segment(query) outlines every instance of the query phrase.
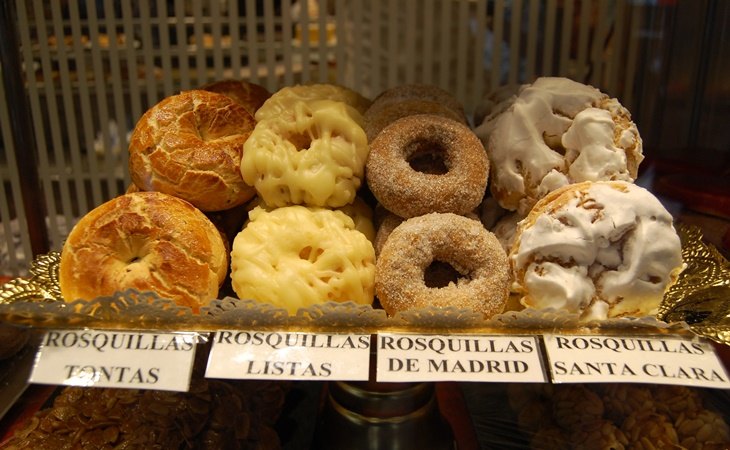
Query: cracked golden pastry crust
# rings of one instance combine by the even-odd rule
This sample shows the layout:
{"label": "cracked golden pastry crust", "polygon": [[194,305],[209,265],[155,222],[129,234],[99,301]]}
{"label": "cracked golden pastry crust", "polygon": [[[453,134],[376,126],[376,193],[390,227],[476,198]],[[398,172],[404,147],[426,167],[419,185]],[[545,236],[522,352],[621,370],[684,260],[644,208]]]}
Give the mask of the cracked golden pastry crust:
{"label": "cracked golden pastry crust", "polygon": [[580,315],[586,320],[628,316],[637,317],[655,314],[665,292],[677,279],[684,267],[679,236],[673,226],[673,218],[656,197],[647,190],[632,183],[620,181],[586,182],[566,186],[551,193],[538,202],[526,218],[519,223],[509,257],[516,291],[522,295],[521,304],[538,309],[553,308]]}
{"label": "cracked golden pastry crust", "polygon": [[203,211],[217,211],[229,209],[247,202],[255,195],[255,189],[244,182],[240,172],[240,164],[244,144],[255,127],[255,120],[242,106],[223,94],[201,90],[190,90],[165,98],[145,112],[136,124],[131,136],[129,148],[129,170],[132,181],[140,189],[146,191],[158,191],[184,199]]}
{"label": "cracked golden pastry crust", "polygon": [[90,300],[130,288],[155,292],[162,298],[171,299],[179,305],[192,308],[195,312],[215,298],[228,270],[227,252],[221,233],[203,213],[184,200],[158,192],[136,192],[117,197],[99,206],[88,213],[74,226],[62,248],[59,275],[61,291],[65,301]]}
{"label": "cracked golden pastry crust", "polygon": [[227,96],[237,102],[246,109],[249,114],[253,117],[257,111],[272,94],[264,87],[258,84],[244,80],[230,79],[224,79],[209,83],[201,87],[201,89],[222,94]]}

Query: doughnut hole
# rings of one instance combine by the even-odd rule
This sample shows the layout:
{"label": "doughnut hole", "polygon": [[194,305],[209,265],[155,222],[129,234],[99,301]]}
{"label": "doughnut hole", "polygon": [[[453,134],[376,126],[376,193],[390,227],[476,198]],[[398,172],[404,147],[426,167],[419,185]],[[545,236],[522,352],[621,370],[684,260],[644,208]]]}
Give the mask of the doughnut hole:
{"label": "doughnut hole", "polygon": [[300,132],[292,132],[287,135],[286,139],[299,151],[309,150],[313,140],[312,136],[308,133]]}
{"label": "doughnut hole", "polygon": [[125,267],[126,272],[132,272],[136,266],[143,261],[150,251],[146,240],[140,236],[132,236],[124,242],[119,250],[119,259]]}
{"label": "doughnut hole", "polygon": [[446,150],[439,142],[424,139],[414,141],[408,144],[405,149],[406,159],[412,169],[418,172],[436,175],[442,175],[448,173],[448,166],[446,162]]}
{"label": "doughnut hole", "polygon": [[306,246],[300,250],[299,255],[299,259],[306,260],[310,262],[315,262],[319,256],[321,256],[324,252],[324,250],[320,248],[314,248],[311,246]]}
{"label": "doughnut hole", "polygon": [[424,282],[427,287],[432,288],[442,288],[447,286],[450,284],[457,284],[459,279],[463,278],[464,276],[450,264],[444,261],[434,260],[424,271]]}

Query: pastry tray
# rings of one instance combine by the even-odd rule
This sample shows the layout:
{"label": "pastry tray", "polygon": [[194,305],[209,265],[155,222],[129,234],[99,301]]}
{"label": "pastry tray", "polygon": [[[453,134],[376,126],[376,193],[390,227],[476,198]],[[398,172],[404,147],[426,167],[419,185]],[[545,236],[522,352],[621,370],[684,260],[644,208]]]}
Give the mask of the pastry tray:
{"label": "pastry tray", "polygon": [[589,322],[581,321],[577,315],[554,310],[510,310],[488,319],[473,311],[450,308],[443,309],[429,308],[408,311],[388,317],[384,310],[367,305],[329,302],[303,309],[292,315],[283,309],[258,302],[228,297],[214,300],[197,314],[153,293],[128,290],[90,301],[65,302],[61,295],[58,280],[59,253],[55,252],[38,256],[30,266],[30,277],[14,279],[0,287],[0,321],[37,328],[82,328],[186,331],[212,331],[224,329],[266,329],[333,332],[415,331],[419,332],[509,334],[542,333],[553,330],[592,333],[622,330],[633,333],[693,333],[720,343],[730,344],[730,264],[717,249],[705,243],[700,228],[680,225],[678,229],[686,268],[675,285],[666,293],[656,317],[628,318]]}

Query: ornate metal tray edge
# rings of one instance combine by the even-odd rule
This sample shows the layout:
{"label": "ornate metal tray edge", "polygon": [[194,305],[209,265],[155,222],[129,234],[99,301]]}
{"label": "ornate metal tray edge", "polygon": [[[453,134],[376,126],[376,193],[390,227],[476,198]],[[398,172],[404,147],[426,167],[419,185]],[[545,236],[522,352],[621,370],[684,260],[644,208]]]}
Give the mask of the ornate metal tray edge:
{"label": "ornate metal tray edge", "polygon": [[248,328],[364,332],[380,330],[426,330],[438,332],[466,332],[528,333],[549,330],[572,330],[601,333],[611,331],[683,332],[687,330],[721,343],[730,344],[730,264],[715,248],[705,243],[699,228],[679,226],[686,266],[678,281],[666,294],[657,317],[627,318],[591,323],[582,322],[577,316],[554,310],[533,310],[509,311],[486,320],[476,313],[452,308],[445,309],[429,308],[404,312],[388,318],[383,310],[352,303],[327,303],[300,310],[296,315],[290,315],[283,309],[253,301],[227,297],[215,300],[195,314],[188,308],[179,306],[152,293],[129,290],[90,301],[64,302],[60,292],[58,277],[59,253],[40,255],[30,266],[30,278],[13,280],[0,287],[0,321],[41,328],[80,328],[206,331]]}

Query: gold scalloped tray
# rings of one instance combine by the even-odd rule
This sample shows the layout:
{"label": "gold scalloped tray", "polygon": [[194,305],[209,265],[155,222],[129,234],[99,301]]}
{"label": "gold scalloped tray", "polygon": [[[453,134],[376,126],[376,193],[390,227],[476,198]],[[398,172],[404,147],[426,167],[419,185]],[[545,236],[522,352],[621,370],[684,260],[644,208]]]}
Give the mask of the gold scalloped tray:
{"label": "gold scalloped tray", "polygon": [[127,290],[110,297],[101,297],[91,301],[63,302],[58,281],[59,253],[52,253],[38,257],[30,267],[30,278],[11,280],[0,288],[0,321],[38,328],[82,328],[211,331],[222,329],[286,329],[290,330],[368,332],[394,330],[519,334],[544,332],[548,330],[597,333],[619,330],[635,333],[679,333],[690,332],[730,345],[730,263],[713,247],[705,243],[699,228],[678,226],[683,245],[683,255],[687,267],[677,282],[666,294],[656,318],[618,319],[596,322],[582,322],[578,316],[555,310],[533,310],[509,311],[487,320],[477,313],[453,308],[441,309],[432,308],[408,311],[389,318],[383,310],[352,303],[327,303],[300,310],[296,315],[289,315],[285,310],[250,300],[242,300],[228,297],[212,301],[197,314],[153,293]]}

